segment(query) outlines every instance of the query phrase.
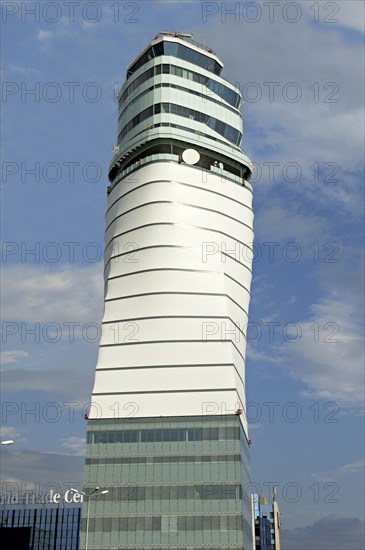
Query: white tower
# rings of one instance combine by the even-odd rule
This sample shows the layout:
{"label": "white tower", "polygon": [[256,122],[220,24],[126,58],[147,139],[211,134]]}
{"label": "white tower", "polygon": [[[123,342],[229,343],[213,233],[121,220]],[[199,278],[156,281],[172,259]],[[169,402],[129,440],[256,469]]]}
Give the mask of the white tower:
{"label": "white tower", "polygon": [[[128,67],[127,79],[120,92],[117,145],[110,165],[105,247],[105,310],[88,427],[88,449],[85,478],[86,486],[119,484],[121,491],[126,483],[136,482],[144,501],[148,501],[149,485],[171,486],[171,472],[166,465],[160,473],[125,476],[122,470],[105,473],[104,466],[120,464],[136,455],[153,455],[161,465],[168,456],[187,463],[189,455],[198,464],[214,454],[221,471],[211,475],[195,470],[187,477],[172,476],[188,503],[187,484],[208,482],[225,491],[227,478],[240,502],[231,519],[222,501],[229,501],[216,493],[216,508],[208,507],[211,519],[210,528],[198,529],[199,520],[192,530],[203,533],[194,542],[187,540],[187,528],[179,528],[179,501],[158,515],[160,538],[148,537],[149,518],[132,508],[144,534],[139,538],[133,523],[105,527],[97,521],[98,513],[104,516],[105,499],[96,502],[92,527],[95,549],[106,542],[105,533],[119,532],[114,541],[123,548],[187,548],[249,548],[251,543],[250,497],[245,503],[242,486],[250,477],[242,473],[248,464],[247,427],[240,409],[245,409],[245,330],[248,322],[253,234],[252,189],[248,181],[252,165],[240,148],[242,129],[239,91],[220,76],[223,65],[213,52],[178,33],[160,33]],[[130,517],[132,509],[119,499],[113,513]],[[190,503],[185,511],[202,517],[203,511]],[[235,473],[227,474],[227,462],[237,462]]]}

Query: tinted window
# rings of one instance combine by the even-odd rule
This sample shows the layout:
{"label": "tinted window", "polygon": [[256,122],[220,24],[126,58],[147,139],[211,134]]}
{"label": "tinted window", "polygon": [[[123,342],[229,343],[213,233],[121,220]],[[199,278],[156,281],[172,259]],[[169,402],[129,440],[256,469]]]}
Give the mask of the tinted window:
{"label": "tinted window", "polygon": [[180,58],[197,65],[215,74],[220,75],[222,68],[214,59],[182,44],[179,44],[167,41],[164,41],[151,47],[132,65],[127,74],[128,79],[137,70],[151,59],[158,57],[164,54]]}

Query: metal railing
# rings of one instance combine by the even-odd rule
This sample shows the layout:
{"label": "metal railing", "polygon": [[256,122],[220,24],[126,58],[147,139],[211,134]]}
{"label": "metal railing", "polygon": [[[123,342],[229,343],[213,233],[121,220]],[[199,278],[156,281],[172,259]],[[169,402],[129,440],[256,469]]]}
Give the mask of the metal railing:
{"label": "metal railing", "polygon": [[210,48],[192,39],[193,33],[182,33],[170,31],[165,31],[158,33],[155,38],[156,39],[162,36],[169,36],[181,39],[194,45],[214,55],[216,55],[216,53]]}

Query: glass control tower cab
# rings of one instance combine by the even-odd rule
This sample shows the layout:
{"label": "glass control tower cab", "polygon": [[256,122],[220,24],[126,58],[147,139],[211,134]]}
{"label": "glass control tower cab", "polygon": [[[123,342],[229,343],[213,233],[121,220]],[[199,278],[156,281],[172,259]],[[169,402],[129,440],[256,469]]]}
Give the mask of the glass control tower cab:
{"label": "glass control tower cab", "polygon": [[110,164],[105,244],[105,308],[88,425],[84,492],[91,491],[97,486],[110,492],[88,501],[88,516],[83,523],[81,548],[100,548],[248,549],[252,549],[251,496],[244,493],[249,481],[249,444],[245,414],[245,352],[250,292],[253,233],[252,190],[249,181],[253,165],[240,148],[242,133],[241,96],[237,88],[221,77],[223,65],[213,51],[193,41],[190,34],[160,33],[130,64],[119,96],[118,137]]}

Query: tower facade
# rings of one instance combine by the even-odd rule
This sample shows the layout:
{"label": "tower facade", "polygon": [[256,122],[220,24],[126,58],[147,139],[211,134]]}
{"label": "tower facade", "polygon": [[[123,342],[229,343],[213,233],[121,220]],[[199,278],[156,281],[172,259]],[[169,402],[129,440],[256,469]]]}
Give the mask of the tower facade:
{"label": "tower facade", "polygon": [[253,166],[240,148],[242,133],[239,90],[220,76],[223,66],[213,51],[193,42],[188,35],[161,33],[131,62],[119,99],[118,140],[110,166],[105,245],[105,310],[88,425],[85,476],[85,493],[97,485],[110,492],[88,502],[89,519],[84,519],[81,545],[91,548],[252,549],[251,500],[244,490],[250,480],[247,426],[241,411],[245,409],[245,339],[250,293],[253,233],[252,189],[248,181]]}

